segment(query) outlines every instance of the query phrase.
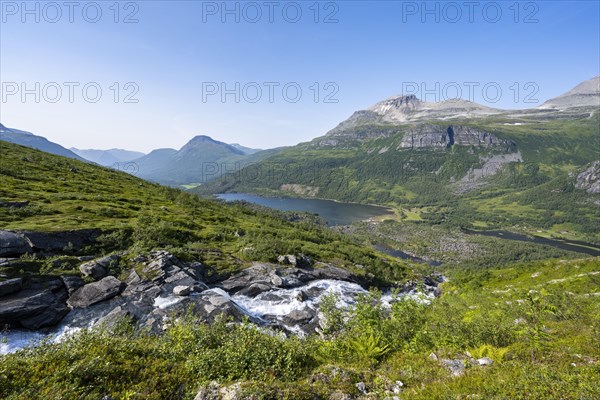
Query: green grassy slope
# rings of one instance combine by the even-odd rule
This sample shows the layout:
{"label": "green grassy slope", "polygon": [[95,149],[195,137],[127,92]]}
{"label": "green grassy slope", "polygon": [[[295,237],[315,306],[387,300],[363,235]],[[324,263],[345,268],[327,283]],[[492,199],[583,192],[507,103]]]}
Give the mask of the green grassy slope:
{"label": "green grassy slope", "polygon": [[[253,261],[274,261],[279,254],[303,253],[319,261],[332,262],[362,274],[372,273],[386,280],[402,279],[411,273],[406,266],[378,253],[347,237],[324,228],[310,218],[302,218],[297,222],[290,222],[289,215],[237,205],[225,205],[215,201],[203,200],[189,193],[147,182],[122,172],[52,155],[28,148],[0,141],[0,201],[29,201],[29,206],[21,208],[0,207],[0,229],[47,231],[55,231],[97,228],[105,232],[101,239],[103,248],[90,251],[111,251],[131,248],[141,250],[164,246],[187,260],[191,258],[204,262],[218,271],[235,271],[247,266]],[[366,271],[355,267],[356,263],[367,266]]]}
{"label": "green grassy slope", "polygon": [[[408,301],[396,303],[389,314],[365,297],[345,321],[334,307],[324,306],[329,323],[324,336],[302,340],[285,339],[243,326],[218,323],[201,326],[181,319],[163,335],[157,336],[135,331],[125,323],[112,331],[96,330],[77,335],[59,344],[41,346],[21,353],[0,357],[0,397],[7,399],[97,399],[107,395],[113,398],[136,399],[193,399],[199,389],[213,381],[225,386],[239,383],[238,394],[244,398],[275,399],[320,399],[343,398],[343,394],[362,398],[355,384],[363,381],[371,399],[389,398],[398,380],[402,383],[398,396],[403,399],[594,399],[600,390],[597,377],[600,370],[600,281],[600,258],[564,261],[540,261],[515,264],[507,268],[492,270],[455,270],[443,288],[444,294],[430,306]],[[454,360],[465,368],[459,376],[454,376],[443,364],[443,359]],[[473,365],[468,356],[475,358],[488,357],[495,363],[484,367]]]}

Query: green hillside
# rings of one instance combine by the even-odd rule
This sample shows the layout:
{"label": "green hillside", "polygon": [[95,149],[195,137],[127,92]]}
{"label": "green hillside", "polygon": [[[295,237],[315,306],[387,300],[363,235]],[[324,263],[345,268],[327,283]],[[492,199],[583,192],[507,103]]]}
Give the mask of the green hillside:
{"label": "green hillside", "polygon": [[[596,378],[600,359],[598,258],[576,259],[572,254],[531,244],[514,245],[496,238],[475,239],[470,245],[481,249],[467,256],[457,246],[454,253],[434,248],[456,234],[450,227],[420,228],[417,222],[399,226],[397,222],[384,223],[376,236],[342,234],[322,226],[314,217],[200,199],[190,193],[149,183],[127,174],[0,141],[0,200],[4,203],[29,201],[26,207],[0,207],[0,229],[48,231],[99,229],[103,234],[96,245],[85,250],[85,254],[100,254],[126,250],[121,276],[136,266],[133,256],[151,249],[165,248],[185,260],[199,260],[219,275],[239,271],[255,260],[273,261],[278,254],[300,253],[347,268],[372,283],[402,282],[433,272],[426,264],[412,265],[374,251],[367,245],[377,238],[389,245],[426,246],[434,258],[445,252],[447,264],[437,269],[450,279],[441,285],[441,296],[427,303],[416,300],[399,301],[388,309],[376,301],[382,294],[376,291],[360,298],[348,313],[337,308],[335,295],[326,298],[320,307],[326,321],[319,334],[303,339],[288,337],[220,319],[210,324],[198,323],[193,315],[177,317],[162,335],[139,329],[127,317],[112,325],[85,330],[53,345],[49,343],[0,357],[0,397],[8,399],[97,399],[106,396],[116,399],[192,399],[200,392],[229,391],[241,398],[289,399],[377,398],[399,395],[407,399],[462,398],[477,393],[480,398],[541,398],[590,399],[600,389]],[[3,277],[78,274],[76,256],[66,247],[61,255],[46,258],[23,255],[17,269],[0,268]]]}
{"label": "green hillside", "polygon": [[[515,145],[510,149],[472,145],[454,145],[448,148],[398,148],[413,125],[362,125],[289,148],[266,160],[196,189],[197,193],[250,192],[269,195],[302,196],[302,191],[288,189],[306,186],[318,188],[316,197],[397,207],[398,211],[416,210],[418,218],[433,224],[441,223],[453,226],[499,228],[525,231],[531,233],[541,230],[552,236],[582,239],[600,243],[600,238],[595,223],[600,217],[600,212],[594,204],[600,196],[575,189],[575,175],[590,163],[600,158],[600,116],[597,112],[591,117],[542,119],[537,117],[505,118],[496,117],[448,123],[432,122],[427,125],[444,127],[458,125],[492,134],[499,140]],[[523,161],[499,163],[497,172],[492,170],[493,166],[485,161],[503,157],[519,157]],[[483,170],[483,177],[471,176],[473,169]]]}
{"label": "green hillside", "polygon": [[[167,248],[184,258],[202,261],[219,271],[233,272],[250,265],[251,261],[275,261],[278,255],[302,253],[319,261],[330,261],[364,275],[370,273],[384,280],[404,279],[411,273],[407,266],[380,254],[345,236],[324,228],[314,218],[292,215],[237,205],[225,205],[215,201],[203,200],[194,195],[175,189],[153,184],[119,171],[44,153],[33,149],[0,141],[0,201],[5,202],[30,202],[26,207],[0,207],[0,229],[9,230],[56,231],[89,229],[99,229],[103,231],[100,241],[101,247],[92,251],[103,252],[128,249],[147,250],[157,247]],[[356,264],[368,265],[366,270],[354,268]]]}

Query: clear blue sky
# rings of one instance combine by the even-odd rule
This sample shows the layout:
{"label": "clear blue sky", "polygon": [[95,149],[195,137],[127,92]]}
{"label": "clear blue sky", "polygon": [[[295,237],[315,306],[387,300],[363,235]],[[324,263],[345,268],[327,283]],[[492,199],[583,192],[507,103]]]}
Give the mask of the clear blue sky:
{"label": "clear blue sky", "polygon": [[[319,2],[318,24],[315,20],[314,1],[297,2],[303,14],[295,24],[296,7],[288,2],[274,2],[271,22],[266,2],[227,2],[228,9],[240,11],[223,15],[223,2],[177,1],[120,2],[118,17],[112,1],[99,2],[102,15],[88,2],[79,2],[72,12],[59,0],[61,17],[49,3],[28,3],[29,15],[19,2],[2,1],[0,72],[3,89],[0,118],[5,125],[33,132],[68,147],[91,148],[118,147],[144,151],[164,147],[179,148],[193,136],[202,133],[219,140],[264,148],[294,144],[320,136],[356,110],[363,109],[387,97],[401,93],[406,82],[424,83],[428,89],[455,83],[464,90],[462,98],[470,97],[464,82],[477,82],[473,100],[486,105],[481,86],[495,82],[503,91],[497,102],[487,105],[503,108],[528,108],[563,93],[580,82],[600,74],[600,7],[598,1],[562,1],[516,2],[478,2],[472,11],[462,2],[429,2],[426,7],[434,13],[423,14],[422,2],[366,1]],[[230,93],[222,103],[220,95],[207,95],[212,81],[233,88],[240,82],[240,103]],[[299,102],[291,103],[296,91],[292,86],[283,97],[282,86],[292,81],[303,90]],[[241,90],[250,81],[260,84],[263,96],[255,103],[256,89],[250,84],[245,99]],[[33,93],[21,98],[22,85],[36,93],[35,82],[40,84],[38,104]],[[324,103],[325,95],[337,89],[336,103]],[[272,103],[265,82],[277,82]],[[132,98],[138,103],[123,103],[123,96],[140,88]],[[537,103],[524,103],[525,97],[536,89]],[[94,104],[95,86],[102,88],[102,96]],[[65,82],[74,82],[72,103]],[[82,86],[94,82],[85,99]],[[319,97],[315,103],[314,82],[319,82]],[[115,82],[119,88],[119,102],[114,102]],[[63,96],[56,102],[56,87],[56,81]],[[123,23],[131,13],[138,22]],[[515,103],[515,81],[521,89]],[[335,23],[323,22],[330,14]],[[502,16],[495,16],[499,4]],[[257,19],[256,4],[262,13]],[[445,94],[454,97],[454,88]]]}

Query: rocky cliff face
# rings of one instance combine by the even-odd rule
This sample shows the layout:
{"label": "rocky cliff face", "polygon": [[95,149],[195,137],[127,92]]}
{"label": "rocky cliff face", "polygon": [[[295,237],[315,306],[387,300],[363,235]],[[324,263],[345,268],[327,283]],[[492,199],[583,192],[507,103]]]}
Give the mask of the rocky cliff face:
{"label": "rocky cliff face", "polygon": [[488,132],[466,126],[456,125],[442,126],[444,125],[422,125],[411,129],[405,133],[398,147],[399,149],[418,148],[449,148],[455,145],[462,146],[467,146],[492,147],[502,149],[507,152],[512,152],[516,151],[516,144],[509,140],[499,138],[493,134]]}
{"label": "rocky cliff face", "polygon": [[590,193],[600,193],[600,161],[595,161],[590,167],[578,175],[576,183],[576,188],[580,189],[585,190]]}

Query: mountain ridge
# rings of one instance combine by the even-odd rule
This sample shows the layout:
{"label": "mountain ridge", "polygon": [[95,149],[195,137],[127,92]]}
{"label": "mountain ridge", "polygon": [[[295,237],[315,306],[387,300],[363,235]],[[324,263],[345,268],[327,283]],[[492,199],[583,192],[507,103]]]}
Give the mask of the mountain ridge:
{"label": "mountain ridge", "polygon": [[105,150],[95,149],[80,149],[72,147],[68,150],[75,152],[74,153],[87,160],[105,166],[112,166],[119,163],[128,162],[146,155],[141,152],[115,148]]}
{"label": "mountain ridge", "polygon": [[237,144],[237,146],[216,140],[206,135],[196,135],[179,149],[157,149],[142,157],[132,160],[137,166],[136,171],[136,176],[163,184],[174,186],[193,184],[200,184],[219,177],[224,173],[241,168],[249,164],[260,160],[274,153],[278,149],[262,150],[251,149]]}
{"label": "mountain ridge", "polygon": [[326,133],[325,136],[334,136],[346,130],[353,129],[361,125],[374,124],[390,124],[394,125],[409,124],[416,124],[431,120],[443,121],[450,120],[484,118],[492,116],[502,116],[508,118],[518,118],[528,114],[537,114],[545,112],[556,112],[558,107],[569,108],[577,108],[600,107],[600,75],[582,82],[564,94],[548,100],[540,106],[526,109],[509,110],[493,108],[463,99],[451,99],[439,102],[428,102],[422,101],[415,95],[398,95],[389,97],[365,109],[356,111],[348,118]]}
{"label": "mountain ridge", "polygon": [[82,157],[57,143],[51,142],[47,138],[33,134],[33,133],[12,128],[9,128],[0,123],[0,140],[33,148],[53,154],[62,156],[82,161],[87,161]]}

